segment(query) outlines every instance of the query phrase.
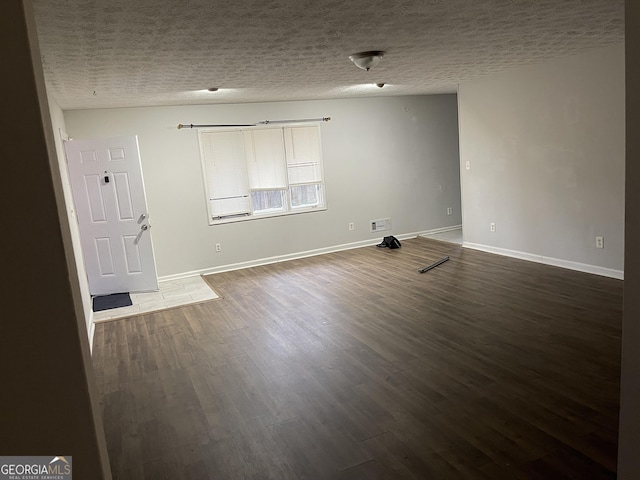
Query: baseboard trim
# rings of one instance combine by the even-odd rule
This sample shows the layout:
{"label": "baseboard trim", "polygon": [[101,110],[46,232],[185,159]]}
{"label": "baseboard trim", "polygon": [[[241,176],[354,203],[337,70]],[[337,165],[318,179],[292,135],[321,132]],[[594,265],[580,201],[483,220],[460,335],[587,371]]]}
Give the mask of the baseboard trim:
{"label": "baseboard trim", "polygon": [[[310,257],[335,252],[375,245],[381,242],[382,237],[377,237],[373,239],[366,240],[316,249],[289,254],[241,262],[186,272],[159,277],[159,282],[181,279],[199,275],[208,275],[254,267]],[[426,232],[413,232],[415,233],[399,234],[394,235],[400,240],[404,240],[418,237]],[[454,229],[451,227],[444,227],[450,229]],[[440,228],[435,230],[442,231]]]}
{"label": "baseboard trim", "polygon": [[624,280],[624,271],[560,259],[534,254],[485,245],[467,242],[463,242],[463,247],[471,249],[520,259],[553,266],[617,279]]}
{"label": "baseboard trim", "polygon": [[89,330],[88,332],[90,351],[91,356],[93,352],[94,337],[95,331],[95,324],[93,316],[93,311],[89,311],[89,318],[88,322]]}
{"label": "baseboard trim", "polygon": [[458,225],[456,225],[447,227],[443,227],[429,230],[420,232],[416,235],[421,236],[425,236],[437,234],[455,230],[462,229],[462,224]]}
{"label": "baseboard trim", "polygon": [[190,277],[201,276],[203,270],[199,270],[195,271],[184,272],[179,274],[175,274],[158,277],[158,282],[160,283],[168,281],[185,279]]}

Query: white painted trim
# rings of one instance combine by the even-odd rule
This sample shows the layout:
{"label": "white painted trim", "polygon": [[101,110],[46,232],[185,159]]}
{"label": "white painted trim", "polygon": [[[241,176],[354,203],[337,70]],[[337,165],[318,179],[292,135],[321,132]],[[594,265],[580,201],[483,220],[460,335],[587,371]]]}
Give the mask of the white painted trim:
{"label": "white painted trim", "polygon": [[92,309],[89,313],[89,318],[87,322],[89,329],[88,333],[90,349],[90,353],[92,354],[94,341],[95,327],[95,322],[93,317],[93,315],[94,317]]}
{"label": "white painted trim", "polygon": [[[368,246],[377,245],[382,240],[380,238],[366,240],[306,251],[242,262],[176,274],[159,277],[159,281],[164,281],[175,280],[200,275],[207,275],[271,264],[283,262],[291,260],[304,258]],[[394,235],[400,240],[404,240],[416,237],[423,233],[410,233],[406,234]]]}
{"label": "white painted trim", "polygon": [[451,231],[455,230],[462,229],[462,224],[457,225],[438,228],[420,232],[416,235],[421,236],[427,236]]}
{"label": "white painted trim", "polygon": [[179,280],[203,275],[200,272],[205,270],[199,270],[197,271],[183,272],[183,273],[164,276],[158,278],[159,283],[176,280]]}
{"label": "white painted trim", "polygon": [[535,254],[511,250],[503,248],[467,242],[463,242],[463,247],[495,254],[511,257],[543,264],[555,266],[572,270],[623,280],[624,278],[624,271],[618,270],[566,260]]}
{"label": "white painted trim", "polygon": [[158,277],[158,283],[162,282],[183,279],[196,276],[206,275],[206,272],[210,269],[203,269],[199,270],[191,271],[181,273],[162,276]]}

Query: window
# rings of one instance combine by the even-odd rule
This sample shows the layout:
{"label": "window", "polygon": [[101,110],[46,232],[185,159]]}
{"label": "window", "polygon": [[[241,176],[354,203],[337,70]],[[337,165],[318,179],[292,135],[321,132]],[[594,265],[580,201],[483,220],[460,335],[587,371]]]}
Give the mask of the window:
{"label": "window", "polygon": [[294,126],[224,130],[200,130],[199,134],[210,224],[321,210],[326,208],[319,128],[316,124]]}

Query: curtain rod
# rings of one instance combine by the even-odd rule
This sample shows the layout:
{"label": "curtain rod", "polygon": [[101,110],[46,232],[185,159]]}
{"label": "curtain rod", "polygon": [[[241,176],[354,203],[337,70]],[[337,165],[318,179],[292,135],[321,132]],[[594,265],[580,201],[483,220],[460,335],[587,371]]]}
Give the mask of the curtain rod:
{"label": "curtain rod", "polygon": [[291,123],[316,122],[318,121],[327,122],[331,120],[331,117],[323,117],[319,118],[307,119],[285,120],[269,120],[261,121],[251,124],[198,124],[200,125],[192,124],[178,124],[177,129],[189,128],[196,128],[219,127],[248,127],[253,126],[274,124]]}

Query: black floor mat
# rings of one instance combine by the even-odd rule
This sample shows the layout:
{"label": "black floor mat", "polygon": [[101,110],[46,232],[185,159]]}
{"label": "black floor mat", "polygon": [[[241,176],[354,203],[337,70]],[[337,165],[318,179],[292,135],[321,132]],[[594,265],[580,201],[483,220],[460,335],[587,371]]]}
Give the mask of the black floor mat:
{"label": "black floor mat", "polygon": [[132,301],[130,297],[129,293],[116,293],[114,294],[98,296],[93,297],[93,311],[96,312],[111,309],[128,306],[132,305]]}

